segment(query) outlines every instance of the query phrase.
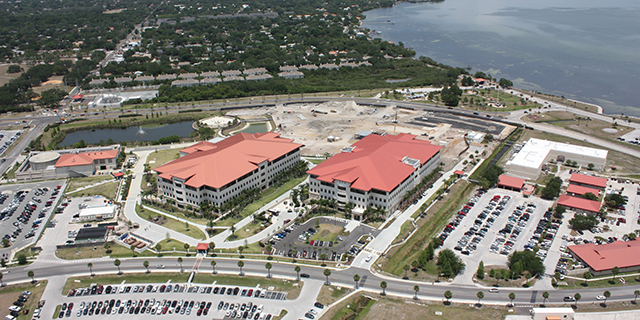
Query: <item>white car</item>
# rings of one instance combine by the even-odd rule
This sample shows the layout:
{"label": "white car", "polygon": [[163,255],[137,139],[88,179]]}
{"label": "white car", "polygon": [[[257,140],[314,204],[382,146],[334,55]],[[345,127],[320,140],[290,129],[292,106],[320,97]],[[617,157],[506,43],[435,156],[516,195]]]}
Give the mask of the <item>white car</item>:
{"label": "white car", "polygon": [[165,269],[165,266],[161,264],[156,266],[158,269]]}
{"label": "white car", "polygon": [[368,262],[370,262],[372,258],[372,257],[370,254],[366,259],[365,261]]}
{"label": "white car", "polygon": [[599,295],[595,297],[597,298],[595,299],[600,300],[606,300],[606,297],[602,295]]}
{"label": "white car", "polygon": [[10,311],[19,312],[20,312],[21,308],[18,306],[13,305],[8,308]]}
{"label": "white car", "polygon": [[494,293],[498,293],[499,291],[499,289],[497,288],[493,288],[489,289],[489,292]]}

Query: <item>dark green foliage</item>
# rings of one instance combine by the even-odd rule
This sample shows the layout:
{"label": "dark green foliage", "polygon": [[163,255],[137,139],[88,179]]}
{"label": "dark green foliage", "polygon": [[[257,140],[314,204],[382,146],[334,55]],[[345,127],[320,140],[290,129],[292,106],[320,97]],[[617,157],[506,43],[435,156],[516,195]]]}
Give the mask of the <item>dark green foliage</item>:
{"label": "dark green foliage", "polygon": [[502,77],[499,81],[499,85],[504,88],[508,88],[513,86],[513,82],[507,79],[503,78]]}
{"label": "dark green foliage", "polygon": [[58,105],[59,101],[67,95],[67,92],[64,91],[60,89],[54,88],[55,89],[50,89],[43,92],[42,91],[41,97],[38,101],[38,104],[47,107],[55,107]]}
{"label": "dark green foliage", "polygon": [[481,280],[484,279],[485,275],[485,272],[484,265],[483,261],[480,261],[476,274],[476,277]]}
{"label": "dark green foliage", "polygon": [[480,175],[481,182],[484,178],[488,183],[489,187],[494,185],[498,183],[499,177],[504,171],[502,168],[495,165],[493,165],[489,167]]}
{"label": "dark green foliage", "polygon": [[459,103],[460,98],[462,94],[462,90],[458,88],[455,84],[450,87],[444,87],[441,91],[441,100],[448,106],[457,106]]}
{"label": "dark green foliage", "polygon": [[558,205],[555,209],[553,214],[554,218],[558,219],[562,219],[563,218],[563,214],[566,212],[566,208],[563,206]]}
{"label": "dark green foliage", "polygon": [[465,76],[461,81],[461,85],[464,86],[473,86],[475,83],[471,77]]}
{"label": "dark green foliage", "polygon": [[461,258],[456,255],[452,250],[448,249],[444,249],[439,252],[437,260],[437,264],[440,275],[449,278],[454,277],[461,271],[465,268],[465,264],[463,263]]}
{"label": "dark green foliage", "polygon": [[586,230],[591,228],[597,226],[599,222],[597,217],[593,215],[582,215],[576,214],[569,222],[569,223],[572,227],[573,230]]}
{"label": "dark green foliage", "polygon": [[23,70],[23,68],[18,65],[10,65],[7,69],[7,73],[15,73],[22,72]]}
{"label": "dark green foliage", "polygon": [[608,206],[612,208],[616,208],[619,206],[624,206],[627,202],[622,195],[615,193],[605,197],[605,202]]}
{"label": "dark green foliage", "polygon": [[563,182],[561,178],[556,176],[551,179],[546,185],[541,192],[542,199],[543,198],[549,200],[551,200],[559,196],[561,187]]}
{"label": "dark green foliage", "polygon": [[590,200],[598,200],[598,197],[594,194],[590,192],[588,192],[584,194],[583,197]]}
{"label": "dark green foliage", "polygon": [[509,256],[508,263],[509,268],[514,278],[521,276],[523,272],[528,271],[532,275],[541,275],[545,272],[545,267],[543,264],[541,259],[532,251],[525,250],[523,251],[516,251]]}

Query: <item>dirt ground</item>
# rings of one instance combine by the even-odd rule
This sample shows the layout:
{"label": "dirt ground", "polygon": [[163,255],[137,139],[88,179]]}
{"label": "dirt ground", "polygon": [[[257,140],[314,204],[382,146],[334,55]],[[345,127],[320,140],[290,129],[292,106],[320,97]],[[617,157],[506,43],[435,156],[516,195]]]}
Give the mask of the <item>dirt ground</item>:
{"label": "dirt ground", "polygon": [[229,112],[226,116],[238,116],[242,118],[248,118],[266,115],[271,115],[277,127],[274,131],[305,145],[301,152],[305,155],[318,156],[337,153],[341,149],[358,141],[354,135],[360,131],[367,131],[390,134],[408,133],[417,135],[419,139],[430,141],[435,144],[446,146],[442,154],[442,161],[448,163],[457,158],[459,153],[466,148],[463,131],[451,128],[449,124],[441,123],[431,127],[420,127],[403,124],[408,120],[423,114],[416,111],[398,109],[391,107],[377,107],[361,106],[350,100],[350,102],[330,102],[318,104],[295,104],[291,105],[279,104],[271,108],[260,108],[236,110]]}
{"label": "dirt ground", "polygon": [[[23,72],[15,73],[9,74],[11,73],[7,73],[7,70],[10,64],[3,64],[5,65],[0,65],[0,86],[1,86],[7,83],[11,80],[15,79],[21,75],[24,71]],[[22,70],[27,70],[28,66],[25,64],[20,64],[20,66],[24,69]]]}

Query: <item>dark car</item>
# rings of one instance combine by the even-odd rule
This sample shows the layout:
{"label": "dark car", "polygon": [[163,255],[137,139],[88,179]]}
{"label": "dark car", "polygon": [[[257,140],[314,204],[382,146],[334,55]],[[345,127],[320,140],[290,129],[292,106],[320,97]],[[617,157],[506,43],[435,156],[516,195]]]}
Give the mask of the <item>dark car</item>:
{"label": "dark car", "polygon": [[315,302],[314,306],[320,309],[323,309],[324,307],[324,305],[318,302]]}
{"label": "dark car", "polygon": [[300,277],[305,278],[310,278],[310,275],[305,273],[301,273],[300,276]]}

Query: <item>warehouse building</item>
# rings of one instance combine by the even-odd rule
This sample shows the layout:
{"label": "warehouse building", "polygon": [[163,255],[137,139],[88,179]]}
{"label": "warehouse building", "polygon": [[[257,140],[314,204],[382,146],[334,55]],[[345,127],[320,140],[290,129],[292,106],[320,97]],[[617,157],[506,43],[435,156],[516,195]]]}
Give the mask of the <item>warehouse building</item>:
{"label": "warehouse building", "polygon": [[640,241],[635,240],[631,241],[617,241],[607,244],[597,245],[593,243],[572,246],[568,246],[569,251],[577,260],[582,262],[588,266],[592,274],[597,276],[611,274],[614,267],[618,267],[622,273],[632,271],[637,271],[640,266],[640,255],[637,254],[640,250]]}
{"label": "warehouse building", "polygon": [[604,169],[608,152],[607,150],[598,149],[539,139],[531,138],[521,149],[513,158],[506,163],[505,168],[510,175],[526,179],[536,180],[541,171],[544,164],[552,160],[562,162],[569,160],[574,161],[581,166],[587,166],[592,163],[595,169],[600,170]]}
{"label": "warehouse building", "polygon": [[166,197],[175,200],[178,206],[191,205],[198,205],[205,200],[215,205],[219,206],[240,194],[243,190],[268,187],[275,176],[281,172],[290,169],[300,161],[300,149],[303,145],[294,143],[292,139],[281,138],[279,134],[269,132],[252,134],[240,133],[215,143],[201,142],[180,151],[182,157],[156,168],[158,176],[158,186],[161,194]]}
{"label": "warehouse building", "polygon": [[401,201],[404,194],[418,184],[421,180],[439,166],[441,146],[433,145],[428,141],[415,139],[415,135],[408,134],[390,135],[382,135],[372,134],[367,136],[310,170],[309,190],[311,198],[324,199],[335,199],[341,207],[350,202],[355,205],[353,212],[357,215],[363,212],[368,207],[382,207],[389,213],[393,212]]}

